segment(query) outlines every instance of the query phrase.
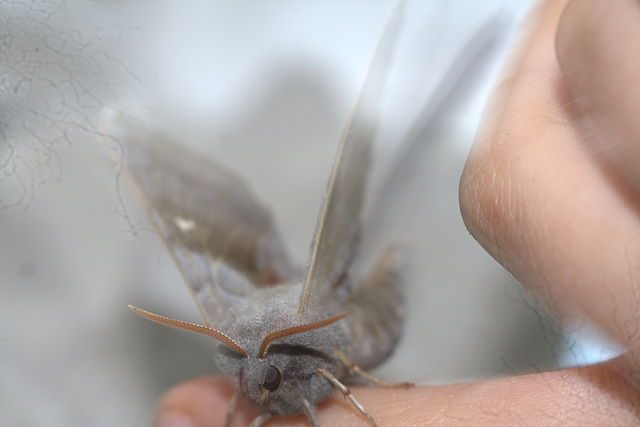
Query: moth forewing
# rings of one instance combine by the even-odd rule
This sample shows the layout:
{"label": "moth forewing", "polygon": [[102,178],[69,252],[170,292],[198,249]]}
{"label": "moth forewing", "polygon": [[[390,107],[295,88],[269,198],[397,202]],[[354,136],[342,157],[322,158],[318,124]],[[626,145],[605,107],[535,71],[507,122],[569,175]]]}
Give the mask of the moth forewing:
{"label": "moth forewing", "polygon": [[361,213],[366,182],[371,163],[372,147],[378,105],[392,59],[395,43],[402,24],[403,2],[398,1],[392,10],[375,48],[366,76],[344,129],[335,162],[330,177],[312,243],[304,285],[299,304],[299,314],[302,318],[311,299],[319,300],[331,292],[332,288],[339,285],[357,250],[361,229]]}
{"label": "moth forewing", "polygon": [[126,175],[149,217],[178,266],[203,315],[209,326],[216,327],[224,319],[233,302],[253,291],[255,286],[287,281],[297,276],[299,271],[287,254],[268,210],[256,199],[243,181],[215,162],[186,150],[165,136],[151,131],[140,121],[111,109],[104,109],[102,124],[103,132],[109,142],[117,144]]}

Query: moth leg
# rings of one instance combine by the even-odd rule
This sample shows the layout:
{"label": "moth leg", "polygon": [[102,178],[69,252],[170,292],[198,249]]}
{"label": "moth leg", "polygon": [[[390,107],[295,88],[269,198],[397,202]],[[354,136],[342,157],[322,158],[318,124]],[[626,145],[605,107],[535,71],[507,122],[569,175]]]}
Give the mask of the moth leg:
{"label": "moth leg", "polygon": [[345,399],[349,399],[354,406],[367,418],[372,427],[377,427],[377,425],[371,416],[368,412],[355,398],[352,394],[350,390],[343,384],[332,374],[321,367],[319,367],[315,370],[326,379],[337,389],[344,395]]}
{"label": "moth leg", "polygon": [[378,386],[388,388],[398,388],[402,387],[406,388],[413,387],[415,384],[408,382],[390,382],[384,381],[372,376],[355,364],[345,355],[341,351],[337,349],[333,349],[334,353],[347,368],[351,375],[357,374],[363,378],[367,381]]}
{"label": "moth leg", "polygon": [[315,408],[307,399],[303,399],[304,407],[304,413],[308,420],[311,426],[312,427],[319,427],[320,425],[315,414]]}
{"label": "moth leg", "polygon": [[239,392],[240,391],[236,391],[232,396],[228,406],[226,415],[223,427],[228,427],[235,412],[236,405],[238,400]]}
{"label": "moth leg", "polygon": [[266,412],[259,415],[250,423],[249,427],[259,427],[263,425],[263,424],[274,416],[273,414]]}

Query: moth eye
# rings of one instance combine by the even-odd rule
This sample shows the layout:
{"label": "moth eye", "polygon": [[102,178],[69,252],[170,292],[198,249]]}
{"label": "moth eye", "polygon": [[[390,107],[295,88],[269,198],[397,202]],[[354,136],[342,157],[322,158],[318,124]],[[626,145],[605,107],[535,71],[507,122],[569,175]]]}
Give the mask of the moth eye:
{"label": "moth eye", "polygon": [[263,385],[267,390],[273,390],[277,388],[280,382],[281,378],[281,373],[277,368],[273,366],[269,366],[266,371],[265,377]]}

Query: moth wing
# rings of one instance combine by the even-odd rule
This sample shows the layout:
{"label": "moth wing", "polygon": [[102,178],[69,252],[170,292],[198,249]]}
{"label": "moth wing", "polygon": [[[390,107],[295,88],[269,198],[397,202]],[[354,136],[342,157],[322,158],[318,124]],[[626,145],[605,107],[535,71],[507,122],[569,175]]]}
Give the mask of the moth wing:
{"label": "moth wing", "polygon": [[298,274],[298,270],[287,254],[268,211],[252,194],[244,182],[211,160],[186,151],[165,137],[153,134],[139,121],[111,110],[105,114],[105,136],[120,147],[122,164],[151,221],[171,253],[188,285],[206,321],[212,326],[220,323],[227,308],[237,299],[247,295],[256,286],[272,284],[290,280]]}
{"label": "moth wing", "polygon": [[371,165],[372,147],[377,107],[391,62],[392,53],[401,26],[403,9],[402,5],[396,5],[390,15],[377,45],[364,82],[344,130],[321,210],[312,244],[308,267],[300,301],[299,314],[302,317],[311,299],[317,300],[327,296],[335,286],[340,284],[340,280],[349,267],[356,252],[361,230],[361,213],[368,172]]}
{"label": "moth wing", "polygon": [[[427,209],[433,210],[433,198],[424,196],[434,186],[443,186],[437,170],[451,167],[452,162],[442,158],[442,147],[450,147],[451,123],[478,90],[501,41],[505,28],[502,15],[495,15],[471,31],[468,39],[452,57],[441,78],[430,87],[422,89],[416,84],[416,94],[421,89],[429,94],[419,113],[395,148],[380,174],[374,200],[370,200],[364,214],[366,232],[362,237],[362,247],[355,262],[353,274],[361,277],[372,268],[371,262],[375,261],[381,249],[399,245],[415,258],[428,258],[432,254],[425,254],[426,241],[433,240],[433,236],[424,224]],[[428,262],[417,265],[411,264],[411,271],[423,273],[414,275],[418,281],[429,275],[422,271],[433,267]],[[459,175],[447,173],[455,179],[453,185],[457,186]],[[457,193],[453,193],[455,198],[457,203]]]}

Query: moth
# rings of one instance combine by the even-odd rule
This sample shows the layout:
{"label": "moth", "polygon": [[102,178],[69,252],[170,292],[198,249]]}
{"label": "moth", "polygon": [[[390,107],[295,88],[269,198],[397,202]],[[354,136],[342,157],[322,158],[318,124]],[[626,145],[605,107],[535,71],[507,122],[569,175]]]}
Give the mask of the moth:
{"label": "moth", "polygon": [[[111,111],[108,136],[121,147],[123,164],[149,217],[180,269],[207,325],[199,325],[165,317],[131,306],[135,312],[158,323],[210,336],[220,343],[214,360],[235,386],[236,392],[264,410],[250,425],[257,427],[273,416],[304,413],[312,426],[318,426],[315,410],[317,404],[338,389],[373,426],[376,422],[344,385],[345,380],[357,374],[368,380],[384,385],[365,373],[387,358],[401,335],[406,309],[402,290],[404,257],[394,248],[383,251],[372,271],[358,284],[348,273],[356,252],[361,231],[361,212],[368,171],[371,161],[373,132],[371,126],[401,19],[401,7],[395,7],[379,41],[366,79],[342,137],[317,224],[306,269],[302,271],[290,258],[268,211],[255,198],[246,184],[219,164],[188,152],[163,136],[153,134],[130,117]],[[234,409],[232,404],[227,415],[228,424]]]}

